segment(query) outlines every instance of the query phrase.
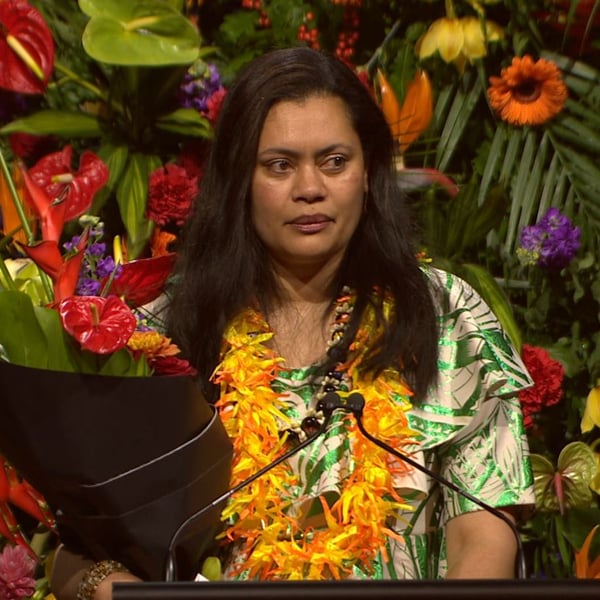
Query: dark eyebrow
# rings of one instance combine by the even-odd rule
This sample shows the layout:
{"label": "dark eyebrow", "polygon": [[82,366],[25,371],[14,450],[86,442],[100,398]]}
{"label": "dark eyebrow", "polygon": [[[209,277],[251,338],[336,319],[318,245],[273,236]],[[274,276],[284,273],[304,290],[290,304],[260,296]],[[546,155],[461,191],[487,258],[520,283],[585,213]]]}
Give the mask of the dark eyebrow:
{"label": "dark eyebrow", "polygon": [[[300,153],[285,147],[268,147],[258,153],[258,158],[268,155],[279,155],[288,156],[294,158],[299,158]],[[334,143],[316,152],[316,156],[322,156],[334,152],[339,151],[352,152],[352,147],[344,143]]]}

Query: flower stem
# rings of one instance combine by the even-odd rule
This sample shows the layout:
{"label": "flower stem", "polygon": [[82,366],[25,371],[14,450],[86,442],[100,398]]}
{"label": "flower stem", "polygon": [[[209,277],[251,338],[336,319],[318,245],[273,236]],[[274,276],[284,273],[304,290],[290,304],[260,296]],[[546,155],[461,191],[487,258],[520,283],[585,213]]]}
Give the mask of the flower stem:
{"label": "flower stem", "polygon": [[106,100],[106,94],[99,88],[88,81],[80,77],[80,76],[58,61],[55,61],[54,66],[56,70],[66,76],[70,79],[75,82],[82,87],[90,91],[97,96],[103,100]]}
{"label": "flower stem", "polygon": [[456,14],[453,0],[445,0],[445,9],[447,18],[452,19],[456,19]]}
{"label": "flower stem", "polygon": [[367,73],[371,73],[372,70],[375,66],[379,60],[381,54],[386,45],[396,34],[399,28],[400,24],[400,20],[397,20],[393,25],[378,48],[375,51],[371,57],[368,61],[365,66]]}

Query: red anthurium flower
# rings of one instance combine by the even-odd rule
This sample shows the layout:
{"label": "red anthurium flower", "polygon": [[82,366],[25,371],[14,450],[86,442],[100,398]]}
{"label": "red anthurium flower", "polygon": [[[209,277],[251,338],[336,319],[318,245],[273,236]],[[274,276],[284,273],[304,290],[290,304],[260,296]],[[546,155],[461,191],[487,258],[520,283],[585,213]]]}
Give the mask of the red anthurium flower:
{"label": "red anthurium flower", "polygon": [[56,241],[44,241],[34,246],[22,246],[24,252],[46,273],[51,277],[54,283],[54,301],[58,303],[72,295],[75,291],[84,254],[84,250],[90,233],[85,231],[82,235],[78,244],[76,253],[65,260]]}
{"label": "red anthurium flower", "polygon": [[62,150],[47,155],[38,161],[30,170],[31,178],[54,202],[58,201],[65,205],[64,211],[64,221],[67,222],[78,217],[87,211],[92,203],[94,196],[108,181],[109,171],[105,163],[96,155],[90,151],[86,151],[81,155],[79,169],[73,173],[72,166],[72,159],[73,151],[71,145],[66,145]]}
{"label": "red anthurium flower", "polygon": [[62,324],[65,330],[80,342],[82,348],[98,354],[108,354],[116,351],[126,346],[128,340],[136,328],[137,320],[129,307],[121,299],[112,295],[107,297],[91,296],[72,296],[62,301],[59,306],[59,312]]}
{"label": "red anthurium flower", "polygon": [[[136,260],[122,264],[119,275],[111,282],[109,293],[119,295],[132,307],[141,306],[157,298],[163,290],[166,282],[174,266],[176,257],[174,252],[159,256]],[[102,283],[106,284],[107,280]]]}
{"label": "red anthurium flower", "polygon": [[52,72],[54,63],[54,44],[52,35],[41,14],[24,0],[5,0],[0,3],[0,87],[19,93],[38,94],[44,93]]}

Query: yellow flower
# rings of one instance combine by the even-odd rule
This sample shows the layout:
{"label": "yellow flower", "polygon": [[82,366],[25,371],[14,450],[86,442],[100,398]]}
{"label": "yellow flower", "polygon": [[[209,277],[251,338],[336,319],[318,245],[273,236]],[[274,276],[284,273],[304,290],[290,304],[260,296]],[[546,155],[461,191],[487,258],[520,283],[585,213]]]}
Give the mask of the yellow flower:
{"label": "yellow flower", "polygon": [[444,17],[433,22],[427,31],[417,43],[416,48],[419,58],[424,59],[430,57],[437,51],[441,58],[448,63],[454,62],[461,73],[467,62],[472,63],[477,59],[484,57],[487,53],[487,43],[497,41],[504,37],[504,31],[501,26],[490,20],[483,21],[475,17],[452,18]]}
{"label": "yellow flower", "polygon": [[155,331],[150,330],[148,331],[135,331],[128,340],[127,345],[132,351],[140,351],[147,355],[149,358],[171,356],[178,354],[180,351],[176,345],[172,344],[170,339]]}
{"label": "yellow flower", "polygon": [[590,391],[587,397],[584,413],[580,425],[582,433],[586,433],[592,430],[596,426],[600,426],[600,380],[595,387]]}
{"label": "yellow flower", "polygon": [[563,108],[568,95],[566,86],[562,80],[559,69],[552,61],[541,59],[534,62],[530,56],[526,55],[522,58],[517,57],[513,58],[511,66],[501,70],[501,77],[490,77],[490,86],[488,90],[488,95],[491,106],[499,115],[502,120],[514,125],[540,125],[558,114]]}

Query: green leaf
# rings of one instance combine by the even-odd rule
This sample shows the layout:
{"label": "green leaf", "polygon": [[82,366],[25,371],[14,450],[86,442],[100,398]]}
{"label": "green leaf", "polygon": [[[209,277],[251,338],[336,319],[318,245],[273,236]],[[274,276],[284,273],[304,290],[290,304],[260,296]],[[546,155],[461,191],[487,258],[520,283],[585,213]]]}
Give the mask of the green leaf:
{"label": "green leaf", "polygon": [[448,229],[444,251],[446,257],[452,258],[460,255],[462,249],[470,245],[472,238],[473,216],[477,210],[477,188],[474,182],[471,182],[467,185],[462,187],[457,195],[448,202],[447,211],[447,229]]}
{"label": "green leaf", "polygon": [[487,194],[494,177],[499,170],[500,162],[504,156],[507,137],[505,129],[499,126],[496,130],[489,149],[485,166],[482,175],[479,190],[478,201],[478,205],[482,205]]}
{"label": "green leaf", "polygon": [[74,341],[64,329],[60,320],[60,316],[57,310],[36,306],[34,310],[37,320],[44,332],[47,342],[48,349],[47,368],[53,370],[75,372],[79,371],[78,349],[74,345]]}
{"label": "green leaf", "polygon": [[590,508],[574,508],[567,512],[564,517],[565,523],[565,530],[564,534],[574,548],[579,550],[583,544],[587,535],[600,521],[600,510],[597,506]]}
{"label": "green leaf", "polygon": [[114,193],[120,179],[125,169],[129,155],[129,150],[128,146],[124,145],[115,146],[111,144],[105,144],[98,150],[98,156],[102,159],[109,169],[109,179],[105,186],[95,195],[92,208],[92,213],[97,215],[110,196]]}
{"label": "green leaf", "polygon": [[470,118],[483,90],[479,79],[476,79],[470,90],[466,93],[460,89],[456,94],[452,105],[441,134],[436,157],[436,168],[443,172],[445,171],[464,133],[470,124]]}
{"label": "green leaf", "polygon": [[113,353],[107,357],[99,372],[103,375],[120,376],[147,376],[151,375],[151,370],[144,355],[136,361],[127,349],[124,348]]}
{"label": "green leaf", "polygon": [[123,175],[118,182],[116,194],[122,220],[126,228],[128,236],[127,242],[130,258],[136,258],[143,249],[152,232],[153,225],[145,215],[148,191],[148,185],[149,175],[162,164],[157,156],[136,153],[130,155],[128,163]]}
{"label": "green leaf", "polygon": [[212,127],[209,121],[196,110],[189,108],[181,108],[161,117],[157,120],[156,125],[159,129],[175,133],[203,138],[208,138],[212,136]]}
{"label": "green leaf", "polygon": [[537,196],[529,193],[533,185],[539,184],[541,174],[533,179],[534,164],[540,144],[536,131],[530,129],[525,136],[525,142],[517,168],[516,177],[512,186],[512,202],[509,216],[507,234],[505,240],[505,254],[512,254],[514,250],[514,245],[521,227],[529,223],[522,215],[530,215],[533,210],[532,204],[537,200]]}
{"label": "green leaf", "polygon": [[4,352],[11,363],[39,368],[47,368],[49,351],[47,340],[43,329],[37,319],[32,301],[25,293],[17,291],[0,291],[0,346],[4,347]]}
{"label": "green leaf", "polygon": [[508,199],[503,186],[497,185],[489,191],[484,201],[473,216],[473,243],[483,240],[492,229],[498,227],[506,213],[509,203]]}
{"label": "green leaf", "polygon": [[80,0],[80,9],[91,18],[84,31],[82,40],[85,51],[94,59],[104,63],[129,66],[158,66],[191,64],[198,56],[201,42],[198,29],[167,0],[142,0],[134,2],[119,0]]}
{"label": "green leaf", "polygon": [[86,138],[99,137],[102,133],[100,122],[96,117],[88,114],[48,109],[39,111],[29,116],[12,121],[0,129],[0,134],[9,134],[18,132],[36,135],[54,135],[67,138],[80,137]]}

